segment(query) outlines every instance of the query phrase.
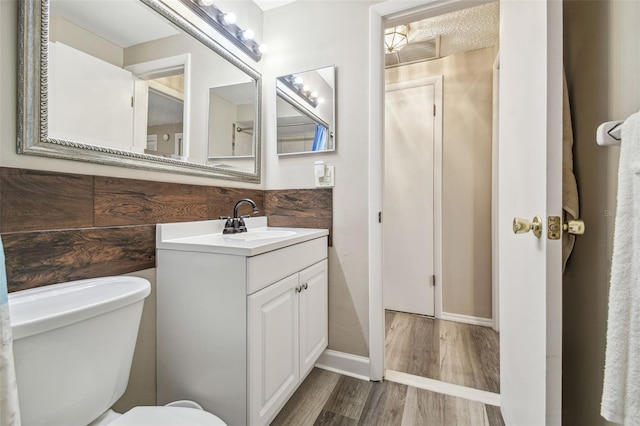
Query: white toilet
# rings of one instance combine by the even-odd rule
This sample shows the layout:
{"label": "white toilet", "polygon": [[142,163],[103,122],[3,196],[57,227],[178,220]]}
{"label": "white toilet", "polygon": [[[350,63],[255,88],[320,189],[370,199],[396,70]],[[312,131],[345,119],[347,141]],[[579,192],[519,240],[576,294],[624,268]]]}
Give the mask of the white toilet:
{"label": "white toilet", "polygon": [[11,293],[9,299],[15,363],[21,415],[23,426],[47,425],[138,426],[181,426],[225,426],[224,422],[216,416],[201,409],[196,403],[189,401],[178,401],[162,407],[136,407],[123,414],[117,414],[109,408],[123,395],[127,386],[144,300],[151,292],[148,280],[136,277],[118,276],[75,281]]}

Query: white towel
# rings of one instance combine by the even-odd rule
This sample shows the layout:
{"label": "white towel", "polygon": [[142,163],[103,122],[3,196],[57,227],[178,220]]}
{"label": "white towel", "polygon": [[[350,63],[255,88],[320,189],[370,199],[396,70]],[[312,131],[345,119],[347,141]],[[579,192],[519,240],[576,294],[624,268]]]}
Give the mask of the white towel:
{"label": "white towel", "polygon": [[5,426],[19,426],[21,423],[20,416],[12,347],[12,333],[9,315],[9,310],[5,269],[5,260],[2,242],[0,239],[0,425]]}
{"label": "white towel", "polygon": [[619,166],[617,204],[611,277],[609,295],[609,309],[604,381],[601,408],[601,414],[606,420],[627,425],[640,426],[640,111],[625,120],[622,129],[622,139]]}

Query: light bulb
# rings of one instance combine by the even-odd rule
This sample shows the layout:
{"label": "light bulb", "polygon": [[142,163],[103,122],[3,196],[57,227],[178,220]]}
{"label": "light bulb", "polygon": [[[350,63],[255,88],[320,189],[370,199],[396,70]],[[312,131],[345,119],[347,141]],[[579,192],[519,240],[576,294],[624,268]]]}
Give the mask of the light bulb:
{"label": "light bulb", "polygon": [[308,92],[310,91],[310,87],[309,86],[305,84],[302,88],[303,93],[304,92]]}
{"label": "light bulb", "polygon": [[325,99],[321,97],[317,99],[317,101],[319,104],[323,104],[325,101]]}
{"label": "light bulb", "polygon": [[260,44],[258,49],[261,54],[266,54],[268,51],[268,46],[265,44]]}
{"label": "light bulb", "polygon": [[293,82],[294,84],[302,86],[304,83],[303,78],[299,76],[295,76],[293,80]]}
{"label": "light bulb", "polygon": [[236,15],[232,12],[227,12],[229,13],[225,13],[221,14],[220,18],[220,22],[224,25],[231,25],[235,24],[237,19]]}
{"label": "light bulb", "polygon": [[313,98],[318,98],[318,92],[314,91],[315,92],[311,92],[310,97]]}
{"label": "light bulb", "polygon": [[243,30],[239,31],[238,37],[242,40],[253,40],[254,36],[254,31],[250,29],[245,29],[247,30]]}
{"label": "light bulb", "polygon": [[214,0],[194,0],[194,2],[201,6],[211,6],[214,2]]}

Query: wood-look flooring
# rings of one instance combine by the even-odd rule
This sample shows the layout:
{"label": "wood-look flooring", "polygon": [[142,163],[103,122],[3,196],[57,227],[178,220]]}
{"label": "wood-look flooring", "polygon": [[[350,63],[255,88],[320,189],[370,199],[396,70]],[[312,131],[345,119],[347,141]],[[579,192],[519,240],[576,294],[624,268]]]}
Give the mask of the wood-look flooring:
{"label": "wood-look flooring", "polygon": [[441,320],[423,316],[391,311],[386,311],[385,316],[386,328],[385,355],[386,369],[392,370],[491,392],[499,393],[500,374],[499,367],[499,335],[491,328]]}
{"label": "wood-look flooring", "polygon": [[492,425],[500,426],[504,424],[499,408],[478,402],[441,394],[389,381],[379,382],[366,381],[315,368],[303,382],[272,423],[272,425],[350,425],[377,426],[390,425],[407,426],[437,425],[445,426],[454,425],[461,426]]}

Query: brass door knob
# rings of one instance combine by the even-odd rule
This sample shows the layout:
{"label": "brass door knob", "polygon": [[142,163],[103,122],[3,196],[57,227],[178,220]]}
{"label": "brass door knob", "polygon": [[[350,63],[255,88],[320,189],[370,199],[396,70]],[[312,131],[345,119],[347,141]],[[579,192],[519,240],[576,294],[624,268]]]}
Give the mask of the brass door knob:
{"label": "brass door knob", "polygon": [[568,222],[564,223],[562,227],[564,231],[570,234],[575,235],[583,235],[585,231],[585,226],[584,221],[580,219],[570,220]]}
{"label": "brass door knob", "polygon": [[535,237],[540,238],[542,233],[542,227],[541,220],[540,216],[535,216],[531,222],[529,220],[521,218],[514,218],[513,223],[513,232],[516,234],[522,234],[527,233],[532,230]]}

